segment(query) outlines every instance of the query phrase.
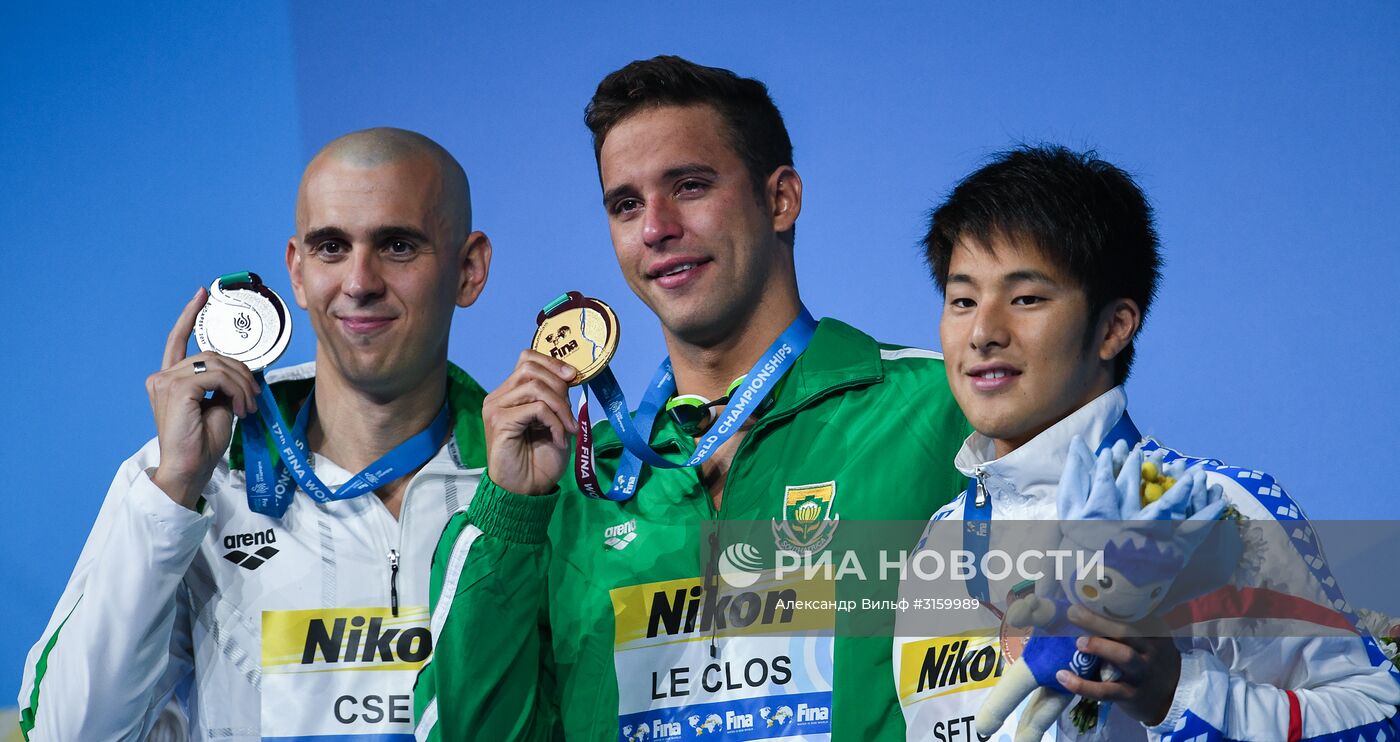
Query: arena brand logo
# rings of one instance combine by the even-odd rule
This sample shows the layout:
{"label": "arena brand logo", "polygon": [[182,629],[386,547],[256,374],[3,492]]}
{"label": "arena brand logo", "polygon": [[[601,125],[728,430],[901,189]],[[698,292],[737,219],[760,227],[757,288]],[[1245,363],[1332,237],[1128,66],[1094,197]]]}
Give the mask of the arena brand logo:
{"label": "arena brand logo", "polygon": [[[272,545],[276,542],[274,529],[270,528],[262,532],[225,535],[223,542],[224,547],[231,550],[224,555],[225,559],[245,569],[255,570],[281,551]],[[250,553],[242,550],[261,545],[257,550]]]}
{"label": "arena brand logo", "polygon": [[605,550],[623,550],[637,538],[637,523],[635,517],[626,522],[606,528],[603,535]]}

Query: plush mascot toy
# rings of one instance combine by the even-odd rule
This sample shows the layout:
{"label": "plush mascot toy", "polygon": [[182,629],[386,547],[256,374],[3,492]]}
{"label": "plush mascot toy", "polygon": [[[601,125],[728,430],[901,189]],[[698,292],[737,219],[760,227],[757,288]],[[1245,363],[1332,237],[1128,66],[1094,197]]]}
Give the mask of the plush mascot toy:
{"label": "plush mascot toy", "polygon": [[[1083,574],[1074,569],[1057,581],[1051,575],[1037,583],[1035,594],[1016,601],[1007,609],[1006,620],[1017,627],[1035,627],[1019,661],[1009,665],[975,715],[977,734],[988,739],[1028,695],[1030,700],[1014,735],[1015,742],[1038,742],[1069,704],[1074,696],[1055,679],[1056,671],[1067,668],[1081,676],[1113,681],[1119,676],[1117,669],[1075,648],[1075,640],[1086,632],[1065,617],[1069,607],[1076,604],[1102,617],[1130,624],[1216,588],[1227,581],[1240,553],[1231,550],[1228,539],[1211,539],[1213,553],[1202,561],[1209,567],[1183,570],[1227,509],[1219,487],[1207,487],[1205,471],[1164,464],[1159,454],[1144,461],[1141,452],[1121,443],[1095,456],[1078,436],[1073,440],[1057,492],[1062,548],[1084,553],[1103,552],[1102,569],[1096,569],[1090,559]],[[1080,713],[1077,724],[1083,731],[1097,722],[1097,705]]]}

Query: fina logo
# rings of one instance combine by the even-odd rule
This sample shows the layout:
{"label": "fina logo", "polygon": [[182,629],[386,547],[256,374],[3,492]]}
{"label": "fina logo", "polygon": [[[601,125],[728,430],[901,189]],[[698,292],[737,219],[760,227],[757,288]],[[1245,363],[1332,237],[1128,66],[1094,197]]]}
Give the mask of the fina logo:
{"label": "fina logo", "polygon": [[717,714],[712,713],[703,718],[699,715],[692,715],[687,718],[688,723],[698,736],[707,733],[714,733],[722,730],[725,721]]}
{"label": "fina logo", "polygon": [[764,707],[760,709],[760,716],[767,721],[767,727],[773,727],[775,724],[780,727],[790,722],[793,715],[792,709],[788,706],[784,705],[778,708],[776,712],[772,711],[771,707]]}
{"label": "fina logo", "polygon": [[724,549],[718,560],[719,574],[732,587],[743,589],[751,586],[757,582],[762,571],[762,566],[758,550],[749,543],[735,543]]}

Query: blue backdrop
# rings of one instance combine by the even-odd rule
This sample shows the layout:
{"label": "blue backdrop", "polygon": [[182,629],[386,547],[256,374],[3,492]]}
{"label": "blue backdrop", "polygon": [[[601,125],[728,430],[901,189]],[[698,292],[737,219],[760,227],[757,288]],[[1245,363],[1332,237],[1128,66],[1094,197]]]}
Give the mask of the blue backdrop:
{"label": "blue backdrop", "polygon": [[[659,332],[622,282],[613,261],[582,109],[602,75],[635,58],[672,52],[766,80],[788,120],[806,195],[797,250],[804,297],[815,314],[841,317],[889,341],[936,347],[939,303],[915,247],[927,209],[990,152],[1021,141],[1089,146],[1138,175],[1157,207],[1168,259],[1164,288],[1140,343],[1138,374],[1128,387],[1139,424],[1171,445],[1272,471],[1319,518],[1382,517],[1400,508],[1389,489],[1400,394],[1385,374],[1400,358],[1391,289],[1400,265],[1394,218],[1400,207],[1400,33],[1400,6],[1390,2],[1230,4],[1058,3],[708,3],[687,10],[659,4],[361,3],[338,2],[154,3],[118,10],[81,4],[7,5],[0,35],[0,211],[6,267],[0,309],[6,325],[0,446],[6,480],[0,542],[5,593],[0,623],[0,706],[14,698],[23,657],[62,589],[116,466],[154,433],[142,381],[159,363],[164,336],[193,289],[226,271],[252,268],[287,293],[282,261],[300,169],[320,144],[347,130],[388,124],[424,131],[456,154],[472,176],[477,222],[497,246],[490,283],[480,304],[457,315],[452,357],[489,387],[498,383],[530,336],[536,309],[564,288],[609,298],[630,329],[616,368],[628,389],[642,385],[661,352]],[[1393,546],[1369,543],[1329,546],[1367,559],[1392,558]],[[303,320],[285,361],[310,359],[313,340]]]}

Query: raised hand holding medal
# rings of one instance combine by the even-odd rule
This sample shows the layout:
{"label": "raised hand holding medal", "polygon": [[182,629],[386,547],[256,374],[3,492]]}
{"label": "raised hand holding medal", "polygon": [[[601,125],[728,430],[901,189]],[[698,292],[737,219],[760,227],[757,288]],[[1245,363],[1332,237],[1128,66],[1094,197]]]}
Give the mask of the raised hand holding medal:
{"label": "raised hand holding medal", "polygon": [[209,350],[187,357],[188,341],[210,297],[209,292],[201,287],[187,304],[168,335],[160,371],[147,377],[146,386],[156,425],[160,455],[158,468],[151,475],[152,482],[178,504],[192,509],[229,444],[233,429],[233,417],[248,415],[258,409],[258,388],[252,372],[242,363]]}
{"label": "raised hand holding medal", "polygon": [[[584,296],[578,292],[569,292],[557,298],[541,310],[536,319],[537,329],[532,344],[533,350],[570,365],[577,371],[569,386],[585,385],[605,374],[610,379],[614,378],[607,367],[616,352],[620,338],[620,325],[614,312],[602,301]],[[594,471],[591,428],[587,408],[587,393],[585,389],[580,401],[575,460],[575,476],[577,484],[586,495],[597,498],[604,496]],[[643,417],[649,430],[651,417]],[[627,413],[624,401],[622,412]]]}
{"label": "raised hand holding medal", "polygon": [[[745,421],[760,407],[777,383],[805,349],[818,324],[803,306],[797,317],[769,347],[732,391],[714,426],[699,437],[694,453],[683,463],[668,461],[652,450],[648,442],[656,416],[677,391],[669,357],[661,362],[634,416],[630,414],[626,398],[607,364],[617,348],[619,329],[616,316],[606,304],[571,291],[550,303],[538,315],[534,349],[568,364],[579,372],[575,382],[587,386],[579,405],[574,478],[586,496],[623,501],[634,496],[643,464],[666,468],[693,467],[701,465],[741,429]],[[603,490],[594,471],[587,397],[589,390],[598,399],[625,449],[610,487]]]}
{"label": "raised hand holding medal", "polygon": [[[485,398],[482,410],[488,456],[488,473],[492,482],[508,491],[523,495],[543,495],[555,490],[564,471],[568,456],[567,436],[578,431],[569,403],[568,391],[580,368],[556,356],[566,354],[577,328],[570,326],[563,334],[563,320],[536,334],[541,343],[521,352],[510,375]],[[559,351],[551,354],[557,343]]]}
{"label": "raised hand holding medal", "polygon": [[[305,400],[290,430],[261,371],[280,357],[290,339],[290,316],[285,303],[252,272],[226,274],[211,285],[207,300],[192,324],[197,342],[204,352],[190,367],[196,377],[212,373],[216,365],[221,368],[238,367],[242,373],[229,372],[241,381],[241,396],[234,402],[234,411],[244,418],[242,426],[247,495],[250,510],[279,519],[289,507],[298,488],[320,504],[364,495],[422,466],[436,453],[451,427],[446,402],[427,428],[408,439],[334,490],[323,483],[312,470],[306,435],[315,398]],[[182,342],[192,328],[176,325]],[[276,448],[276,459],[268,448],[269,438]]]}

